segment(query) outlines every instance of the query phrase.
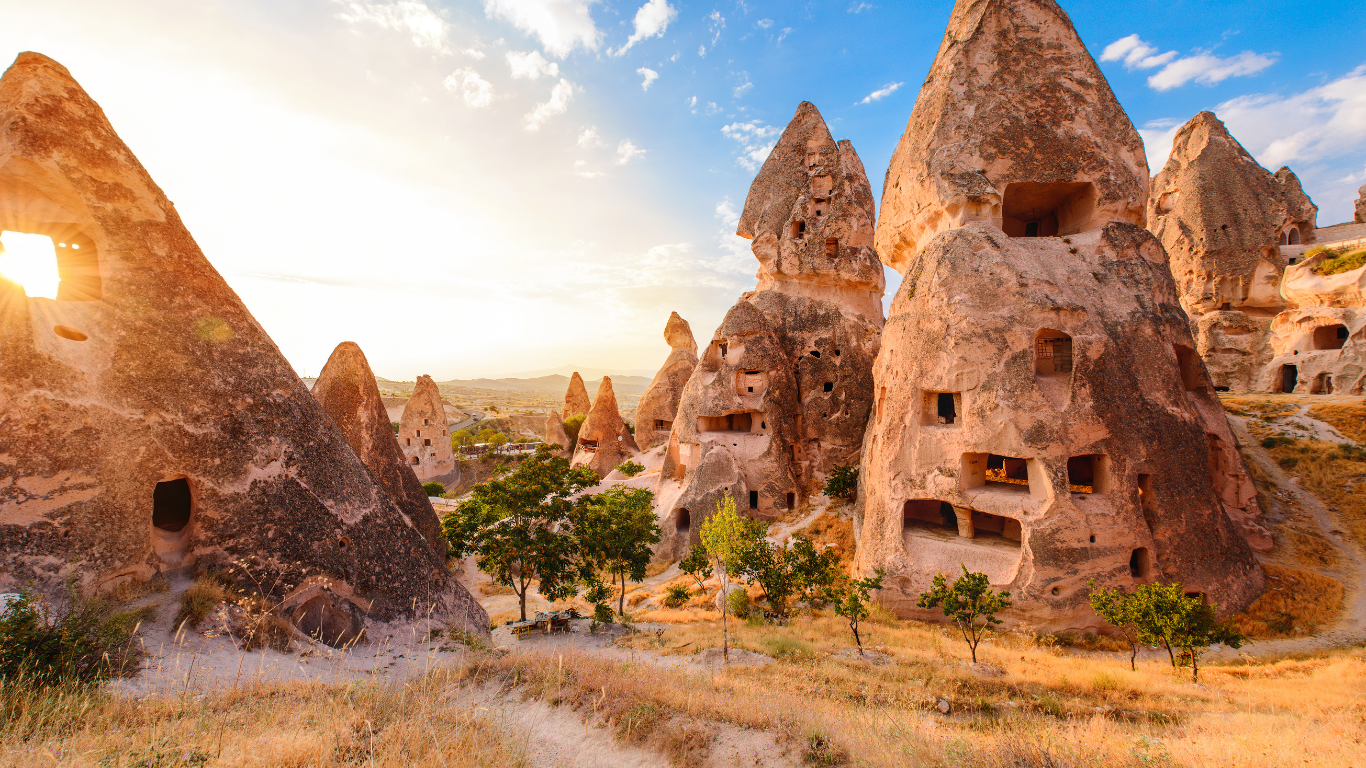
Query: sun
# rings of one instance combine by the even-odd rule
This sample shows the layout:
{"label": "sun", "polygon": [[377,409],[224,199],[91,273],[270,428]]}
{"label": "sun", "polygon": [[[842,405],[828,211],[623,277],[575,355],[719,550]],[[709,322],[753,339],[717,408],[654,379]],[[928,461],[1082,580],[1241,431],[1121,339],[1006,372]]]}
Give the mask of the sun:
{"label": "sun", "polygon": [[0,276],[21,285],[28,297],[56,299],[60,280],[54,243],[49,236],[21,233],[6,230],[0,233]]}

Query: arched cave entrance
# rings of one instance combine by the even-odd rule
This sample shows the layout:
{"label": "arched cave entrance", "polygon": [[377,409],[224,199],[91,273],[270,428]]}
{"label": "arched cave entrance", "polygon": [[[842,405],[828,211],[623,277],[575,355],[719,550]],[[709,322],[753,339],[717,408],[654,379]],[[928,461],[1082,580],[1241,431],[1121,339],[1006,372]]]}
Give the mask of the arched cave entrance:
{"label": "arched cave entrance", "polygon": [[1315,328],[1313,335],[1313,349],[1318,350],[1331,350],[1342,349],[1349,336],[1348,328],[1342,324],[1335,324]]}
{"label": "arched cave entrance", "polygon": [[1294,391],[1297,385],[1298,369],[1296,365],[1285,364],[1281,366],[1280,391],[1285,393],[1289,393]]}
{"label": "arched cave entrance", "polygon": [[151,534],[153,550],[168,565],[180,567],[189,548],[193,505],[192,490],[186,477],[156,483],[152,496]]}
{"label": "arched cave entrance", "polygon": [[676,531],[679,533],[687,533],[690,529],[690,511],[685,508],[680,508],[676,515]]}

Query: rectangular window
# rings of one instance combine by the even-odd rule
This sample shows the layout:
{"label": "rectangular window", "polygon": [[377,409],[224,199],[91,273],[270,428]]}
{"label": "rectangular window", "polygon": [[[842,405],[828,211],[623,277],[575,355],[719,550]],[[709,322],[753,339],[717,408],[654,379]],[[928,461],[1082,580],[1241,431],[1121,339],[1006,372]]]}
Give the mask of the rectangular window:
{"label": "rectangular window", "polygon": [[431,446],[431,440],[429,439],[424,439],[424,445],[427,446]]}
{"label": "rectangular window", "polygon": [[757,510],[759,506],[759,496],[758,491],[749,491],[749,508],[752,510]]}

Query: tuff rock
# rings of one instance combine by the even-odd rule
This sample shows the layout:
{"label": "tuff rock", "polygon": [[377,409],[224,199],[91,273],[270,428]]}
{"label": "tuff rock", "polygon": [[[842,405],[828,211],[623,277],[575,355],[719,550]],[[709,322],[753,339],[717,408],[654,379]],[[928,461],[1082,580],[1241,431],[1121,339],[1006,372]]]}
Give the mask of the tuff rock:
{"label": "tuff rock", "polygon": [[398,441],[406,462],[421,483],[432,482],[454,485],[460,478],[456,467],[448,420],[438,387],[430,376],[420,375],[415,383],[412,396],[405,405],[400,421]]}
{"label": "tuff rock", "polygon": [[683,390],[698,361],[696,343],[688,323],[674,311],[665,325],[664,336],[672,351],[639,399],[635,418],[636,440],[642,452],[667,442]]}
{"label": "tuff rock", "polygon": [[583,379],[576,370],[572,375],[565,396],[565,406],[563,412],[563,419],[567,420],[574,415],[587,415],[593,404],[589,397]]}
{"label": "tuff rock", "polygon": [[571,466],[590,466],[600,477],[604,477],[619,464],[633,458],[640,450],[620,414],[610,378],[604,375],[591,408],[580,428]]}

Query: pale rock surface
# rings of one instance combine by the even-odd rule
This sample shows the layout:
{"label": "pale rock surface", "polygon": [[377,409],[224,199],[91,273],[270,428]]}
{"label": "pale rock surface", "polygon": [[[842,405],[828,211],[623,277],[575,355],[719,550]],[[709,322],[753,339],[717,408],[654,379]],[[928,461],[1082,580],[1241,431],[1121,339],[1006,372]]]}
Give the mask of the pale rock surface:
{"label": "pale rock surface", "polygon": [[635,419],[636,439],[641,451],[645,451],[667,442],[683,390],[698,361],[696,343],[688,323],[674,311],[665,325],[664,336],[671,349],[670,355],[639,398]]}
{"label": "pale rock surface", "polygon": [[386,490],[396,505],[439,553],[444,554],[447,549],[436,514],[426,493],[399,446],[374,375],[362,350],[353,342],[342,342],[333,352],[318,377],[311,391],[371,474]]}
{"label": "pale rock surface", "polygon": [[1274,356],[1261,372],[1255,388],[1261,391],[1312,394],[1366,394],[1366,267],[1328,276],[1316,274],[1315,270],[1326,258],[1322,252],[1287,268],[1282,287],[1283,296],[1291,306],[1270,323],[1270,345]]}
{"label": "pale rock surface", "polygon": [[593,404],[587,393],[585,383],[577,371],[572,374],[565,396],[565,406],[563,412],[563,419],[567,420],[573,415],[587,415]]}
{"label": "pale rock surface", "polygon": [[443,559],[404,516],[241,302],[200,251],[169,201],[111,127],[100,108],[58,63],[38,54],[23,53],[0,79],[0,229],[48,235],[57,243],[63,282],[57,301],[26,297],[19,285],[0,281],[0,593],[28,583],[59,596],[70,578],[89,591],[178,569],[222,569],[240,563],[266,584],[280,583],[285,591],[285,611],[304,631],[328,633],[362,615],[381,621],[432,615],[486,635],[488,616],[446,569]]}
{"label": "pale rock surface", "polygon": [[1093,59],[1079,41],[1068,17],[1055,2],[1004,2],[1000,0],[961,0],[956,4],[936,59],[918,97],[906,129],[892,157],[884,188],[875,246],[885,264],[904,273],[905,266],[937,233],[974,221],[985,221],[1013,236],[1022,236],[1033,221],[1042,235],[1064,235],[1093,229],[1111,220],[1143,225],[1148,183],[1143,144]]}
{"label": "pale rock surface", "polygon": [[1366,223],[1366,184],[1359,189],[1359,196],[1354,207],[1354,223]]}
{"label": "pale rock surface", "polygon": [[430,376],[420,375],[416,381],[412,396],[405,405],[397,437],[406,461],[420,482],[454,483],[458,478],[448,422],[439,389]]}
{"label": "pale rock surface", "polygon": [[560,450],[555,453],[567,458],[572,458],[574,446],[566,431],[564,422],[559,412],[553,410],[548,413],[545,430],[545,443],[561,446]]}
{"label": "pale rock surface", "polygon": [[620,413],[610,378],[604,375],[599,387],[591,409],[580,428],[571,466],[589,466],[601,477],[605,477],[619,464],[631,459],[640,451]]}
{"label": "pale rock surface", "polygon": [[[1050,0],[959,0],[941,50],[892,163],[877,240],[882,258],[905,276],[892,305],[874,371],[876,403],[864,443],[857,518],[859,571],[888,571],[879,599],[902,616],[943,620],[914,606],[936,573],[958,574],[960,562],[1010,591],[1015,604],[1003,616],[1013,623],[1051,630],[1095,628],[1100,624],[1088,603],[1088,579],[1108,588],[1175,580],[1219,603],[1223,612],[1241,609],[1262,593],[1265,578],[1249,546],[1270,547],[1251,483],[1192,337],[1160,242],[1140,227],[1148,184],[1140,140],[1063,12]],[[1057,214],[1059,237],[1043,236],[1052,225],[1023,229],[991,209],[998,204],[1009,214],[1010,184],[1031,184],[1036,201],[1076,188]],[[989,203],[974,220],[948,215],[963,208],[968,182],[948,175],[952,169],[977,178],[978,200]]]}

